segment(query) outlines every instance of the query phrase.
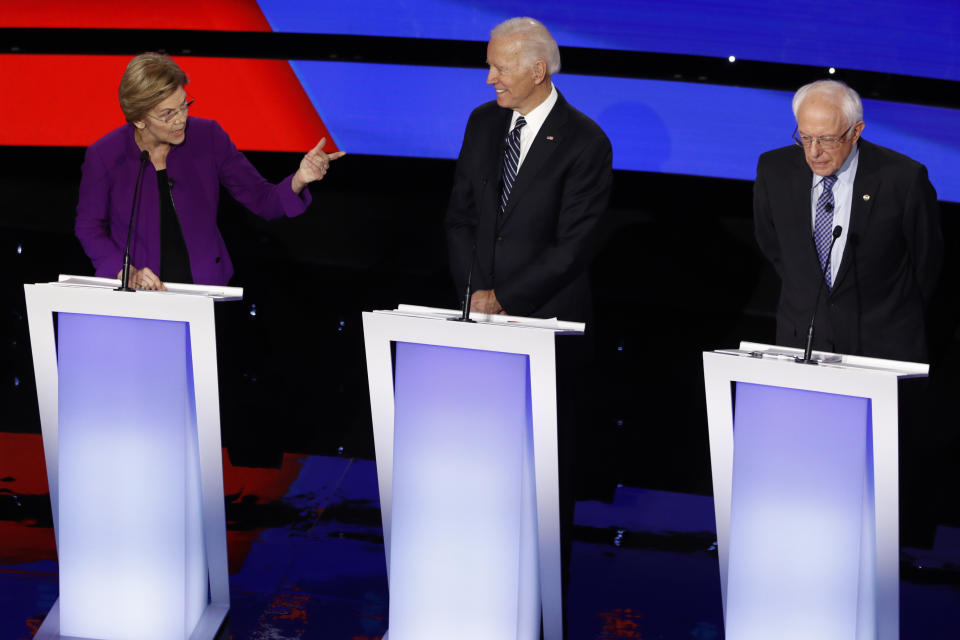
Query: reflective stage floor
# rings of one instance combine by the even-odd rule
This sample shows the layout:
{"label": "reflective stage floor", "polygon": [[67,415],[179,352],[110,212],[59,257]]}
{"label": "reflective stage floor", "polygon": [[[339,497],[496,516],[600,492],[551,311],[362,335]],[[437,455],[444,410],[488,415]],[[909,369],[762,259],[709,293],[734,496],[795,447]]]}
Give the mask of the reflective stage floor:
{"label": "reflective stage floor", "polygon": [[[381,637],[387,626],[388,599],[375,467],[370,459],[285,453],[275,469],[233,465],[225,451],[224,458],[232,600],[230,617],[220,637],[238,640],[373,640]],[[710,497],[619,486],[612,502],[581,501],[577,503],[568,618],[570,640],[655,639],[721,639],[723,632],[712,501]],[[30,639],[57,596],[57,565],[39,434],[0,433],[0,640]],[[960,529],[940,526],[932,550],[903,549],[901,569],[902,638],[930,639],[960,637]],[[451,628],[449,638],[456,638],[459,630]]]}

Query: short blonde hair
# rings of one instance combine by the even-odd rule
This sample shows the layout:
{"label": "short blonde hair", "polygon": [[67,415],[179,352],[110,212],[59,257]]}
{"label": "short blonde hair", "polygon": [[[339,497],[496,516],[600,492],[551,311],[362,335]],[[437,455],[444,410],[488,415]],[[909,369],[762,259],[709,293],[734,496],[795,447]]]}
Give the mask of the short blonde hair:
{"label": "short blonde hair", "polygon": [[118,94],[121,109],[127,121],[131,123],[144,119],[149,111],[176,91],[188,83],[188,77],[171,58],[159,53],[148,52],[134,57],[129,63],[121,79]]}

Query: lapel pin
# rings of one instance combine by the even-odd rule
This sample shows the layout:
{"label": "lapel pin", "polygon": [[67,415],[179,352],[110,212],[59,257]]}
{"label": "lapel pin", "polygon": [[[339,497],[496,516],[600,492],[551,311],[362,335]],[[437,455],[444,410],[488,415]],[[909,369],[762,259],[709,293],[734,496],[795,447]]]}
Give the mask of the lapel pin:
{"label": "lapel pin", "polygon": [[546,140],[549,141],[554,141],[554,136],[550,135],[552,136],[546,136]]}
{"label": "lapel pin", "polygon": [[862,199],[866,202],[870,200],[871,196],[868,194],[864,194],[862,197]]}

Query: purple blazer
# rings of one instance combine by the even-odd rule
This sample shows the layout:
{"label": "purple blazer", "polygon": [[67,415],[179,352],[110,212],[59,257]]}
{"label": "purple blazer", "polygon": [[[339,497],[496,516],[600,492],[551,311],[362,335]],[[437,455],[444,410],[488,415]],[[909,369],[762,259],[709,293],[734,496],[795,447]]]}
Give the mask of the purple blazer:
{"label": "purple blazer", "polygon": [[[194,282],[198,284],[226,285],[233,274],[232,263],[216,223],[220,186],[224,186],[233,197],[257,215],[267,219],[296,216],[304,212],[312,199],[306,187],[298,197],[291,189],[292,174],[277,185],[271,184],[260,175],[215,121],[189,117],[184,142],[171,148],[167,157],[167,172],[172,185],[173,199],[188,253]],[[115,278],[120,271],[141,152],[134,139],[134,127],[128,124],[112,131],[88,147],[83,164],[75,231],[86,253],[93,262],[97,276]],[[131,264],[138,268],[148,267],[159,274],[161,253],[159,197],[156,170],[148,161],[144,168],[139,205],[135,217],[131,242]]]}

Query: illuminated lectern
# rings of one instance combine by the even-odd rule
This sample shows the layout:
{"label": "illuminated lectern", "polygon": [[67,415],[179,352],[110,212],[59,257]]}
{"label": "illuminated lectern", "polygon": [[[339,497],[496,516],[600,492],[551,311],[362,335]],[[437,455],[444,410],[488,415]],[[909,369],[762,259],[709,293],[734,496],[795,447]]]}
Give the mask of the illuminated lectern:
{"label": "illuminated lectern", "polygon": [[168,284],[168,292],[116,292],[117,280],[61,276],[60,282],[24,285],[59,566],[59,597],[35,637],[39,639],[156,640],[207,640],[213,638],[229,610],[229,594],[213,301],[241,299],[242,289]]}
{"label": "illuminated lectern", "polygon": [[558,334],[582,334],[584,324],[476,314],[477,324],[447,321],[461,312],[402,306],[396,310],[363,313],[363,319],[390,598],[389,640],[420,640],[455,636],[461,640],[538,640],[542,607],[545,640],[562,638],[561,567],[558,479],[555,341]]}
{"label": "illuminated lectern", "polygon": [[703,353],[720,570],[726,637],[730,640],[896,640],[899,636],[899,588],[898,389],[903,380],[927,376],[928,365],[833,354],[817,354],[818,366],[793,361],[803,350],[742,342],[739,349]]}

